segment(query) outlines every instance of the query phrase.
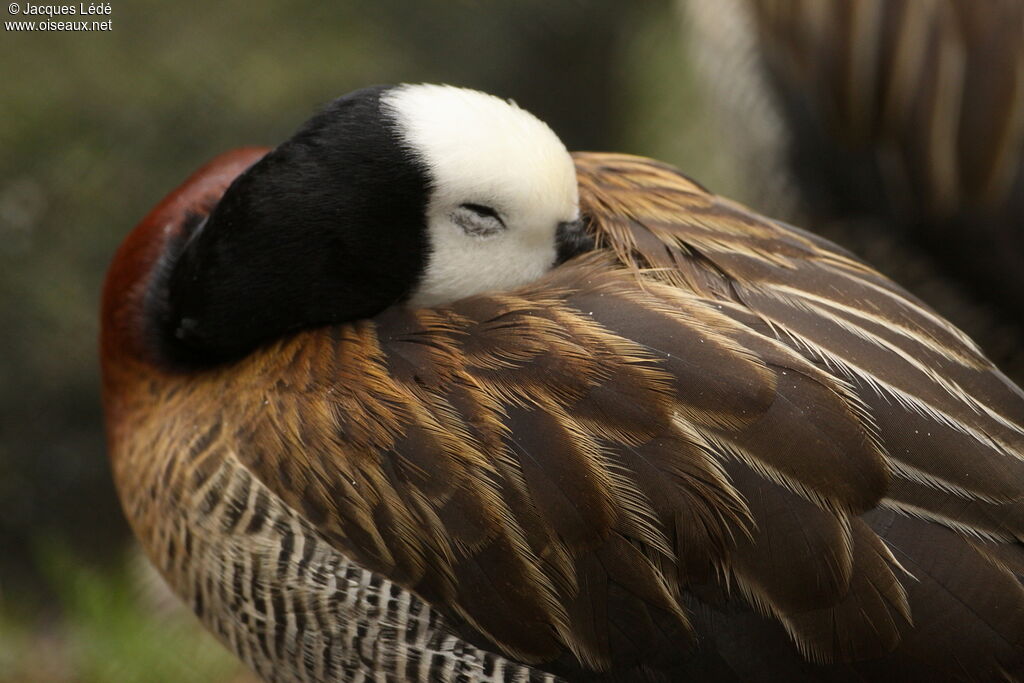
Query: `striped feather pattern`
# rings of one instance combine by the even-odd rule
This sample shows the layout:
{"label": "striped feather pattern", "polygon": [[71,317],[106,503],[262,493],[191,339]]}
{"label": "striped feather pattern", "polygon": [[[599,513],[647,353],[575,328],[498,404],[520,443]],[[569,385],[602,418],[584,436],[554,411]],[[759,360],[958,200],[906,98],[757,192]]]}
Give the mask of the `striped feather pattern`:
{"label": "striped feather pattern", "polygon": [[1018,383],[1024,378],[1024,229],[1024,2],[1010,0],[682,0],[694,30],[695,51],[730,139],[735,140],[758,208],[815,224],[815,229],[866,257],[971,333]]}
{"label": "striped feather pattern", "polygon": [[903,210],[923,210],[925,216],[942,217],[963,207],[1002,207],[1020,174],[1024,135],[1024,5],[1014,0],[872,0],[826,3],[809,0],[750,0],[770,71],[776,74],[786,97],[807,99],[804,104],[820,114],[831,135],[851,149],[873,145],[893,202],[912,202]]}
{"label": "striped feather pattern", "polygon": [[[267,679],[328,680],[593,680],[876,680],[883,673],[916,680],[1011,680],[1024,666],[1024,397],[961,332],[871,268],[827,242],[709,194],[671,168],[636,156],[577,154],[582,209],[600,246],[517,291],[479,295],[436,310],[392,309],[371,320],[306,331],[275,341],[235,364],[197,372],[174,371],[116,345],[129,304],[109,308],[104,326],[106,397],[115,472],[129,517],[157,565],[213,631]],[[147,225],[182,222],[181,202],[201,212],[200,192],[187,188]],[[129,277],[114,271],[109,289]]]}

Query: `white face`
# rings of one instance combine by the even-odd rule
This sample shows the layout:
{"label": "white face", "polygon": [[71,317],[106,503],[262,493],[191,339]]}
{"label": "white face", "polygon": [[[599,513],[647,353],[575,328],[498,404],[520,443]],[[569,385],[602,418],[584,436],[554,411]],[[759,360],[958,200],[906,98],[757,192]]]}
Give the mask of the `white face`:
{"label": "white face", "polygon": [[436,306],[488,290],[507,290],[538,278],[553,266],[556,256],[556,231],[559,223],[578,219],[578,192],[573,162],[561,141],[543,122],[511,103],[476,91],[437,85],[401,85],[382,97],[409,147],[426,164],[433,183],[427,214],[431,253],[420,285],[409,301],[410,306]]}

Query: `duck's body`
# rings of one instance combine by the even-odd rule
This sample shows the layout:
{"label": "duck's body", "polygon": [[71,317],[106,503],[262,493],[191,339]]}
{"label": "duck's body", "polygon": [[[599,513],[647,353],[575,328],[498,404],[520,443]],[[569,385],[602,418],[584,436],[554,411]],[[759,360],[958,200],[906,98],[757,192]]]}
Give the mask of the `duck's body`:
{"label": "duck's body", "polygon": [[212,631],[267,680],[719,680],[724,681],[1017,680],[1024,667],[1024,397],[961,333],[882,276],[827,242],[714,197],[667,166],[631,156],[576,154],[580,210],[597,245],[529,282],[426,309],[392,306],[370,318],[290,332],[231,359],[208,363],[176,356],[162,340],[166,270],[231,181],[265,153],[250,149],[221,157],[195,175],[151,213],[123,244],[106,281],[103,320],[104,395],[114,474],[129,519],[154,563]]}

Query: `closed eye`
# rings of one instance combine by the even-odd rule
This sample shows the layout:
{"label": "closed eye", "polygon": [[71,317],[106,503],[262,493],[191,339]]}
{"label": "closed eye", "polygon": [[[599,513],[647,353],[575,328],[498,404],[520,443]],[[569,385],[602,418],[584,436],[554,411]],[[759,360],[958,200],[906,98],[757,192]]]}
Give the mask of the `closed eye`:
{"label": "closed eye", "polygon": [[492,208],[488,206],[474,203],[463,203],[461,207],[468,209],[484,217],[492,217],[502,222],[503,222],[499,214]]}
{"label": "closed eye", "polygon": [[489,237],[500,233],[506,230],[506,226],[497,211],[488,206],[474,203],[463,203],[456,208],[451,215],[453,222],[462,228],[466,234],[476,237]]}

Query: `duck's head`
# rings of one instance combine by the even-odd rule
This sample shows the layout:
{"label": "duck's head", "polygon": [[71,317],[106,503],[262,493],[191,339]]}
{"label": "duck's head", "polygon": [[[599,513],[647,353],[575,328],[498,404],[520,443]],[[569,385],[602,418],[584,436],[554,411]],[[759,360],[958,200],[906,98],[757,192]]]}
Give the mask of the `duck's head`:
{"label": "duck's head", "polygon": [[512,103],[476,91],[437,85],[401,85],[362,89],[332,102],[290,138],[236,178],[212,211],[166,260],[161,295],[161,334],[173,352],[194,359],[215,361],[241,356],[260,343],[296,329],[369,317],[392,305],[436,306],[484,291],[509,289],[536,279],[559,262],[587,248],[589,242],[580,225],[575,167],[562,142],[544,123]]}

